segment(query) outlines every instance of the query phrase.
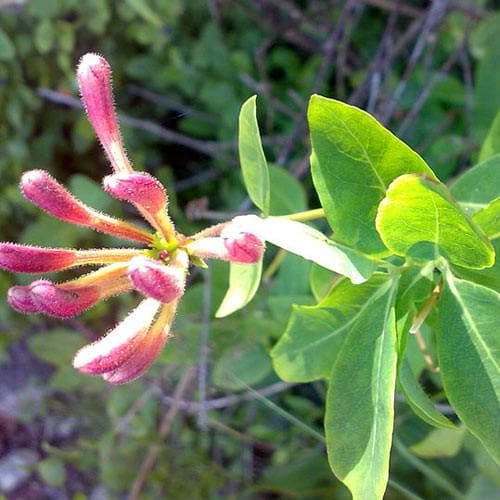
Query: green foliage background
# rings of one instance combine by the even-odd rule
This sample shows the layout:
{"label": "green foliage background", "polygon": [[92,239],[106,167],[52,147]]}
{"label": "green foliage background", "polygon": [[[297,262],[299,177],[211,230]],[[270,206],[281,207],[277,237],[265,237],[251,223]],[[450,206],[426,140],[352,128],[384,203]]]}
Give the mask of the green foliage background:
{"label": "green foliage background", "polygon": [[[310,94],[317,92],[367,108],[424,157],[444,182],[477,161],[480,147],[500,106],[499,21],[494,1],[443,2],[443,9],[435,11],[424,1],[399,2],[399,12],[394,10],[395,2],[257,0],[168,0],[33,0],[0,4],[0,240],[89,248],[116,243],[109,238],[61,224],[40,213],[21,198],[16,185],[23,170],[45,168],[88,204],[118,216],[135,217],[101,191],[98,184],[109,167],[78,104],[74,72],[79,57],[88,50],[104,54],[113,68],[115,94],[127,149],[136,167],[152,172],[167,184],[172,214],[181,231],[190,232],[249,207],[241,179],[236,140],[238,114],[242,102],[251,94],[259,94],[259,122],[267,158],[278,164],[271,169],[271,214],[276,215],[318,207],[310,182],[305,107]],[[208,275],[194,277],[177,317],[175,335],[148,376],[125,387],[112,388],[74,371],[69,364],[77,347],[108,329],[136,303],[137,297],[123,296],[96,307],[77,320],[64,323],[44,318],[17,315],[0,300],[0,460],[15,448],[35,449],[38,459],[30,479],[16,493],[83,498],[104,490],[113,498],[130,490],[148,449],[160,443],[160,454],[143,490],[144,498],[255,498],[273,493],[283,498],[350,498],[346,489],[331,475],[320,432],[325,395],[324,383],[284,384],[273,370],[269,351],[284,331],[294,303],[315,305],[325,278],[318,269],[310,275],[310,264],[289,254],[245,310],[224,319],[212,319],[227,287],[227,267],[215,264]],[[414,416],[402,397],[396,404],[396,437],[387,498],[456,498],[462,493],[469,499],[497,495],[499,471],[478,442],[458,429],[436,430]],[[204,398],[195,382],[167,440],[159,440],[159,423],[168,409],[176,382],[208,352],[208,394]],[[420,380],[441,405],[439,381],[426,370]],[[0,293],[30,278],[0,274]],[[199,397],[221,406],[200,411]],[[416,349],[412,369],[424,364]],[[430,31],[423,41],[419,36],[427,25]],[[486,142],[494,149],[495,133]]]}

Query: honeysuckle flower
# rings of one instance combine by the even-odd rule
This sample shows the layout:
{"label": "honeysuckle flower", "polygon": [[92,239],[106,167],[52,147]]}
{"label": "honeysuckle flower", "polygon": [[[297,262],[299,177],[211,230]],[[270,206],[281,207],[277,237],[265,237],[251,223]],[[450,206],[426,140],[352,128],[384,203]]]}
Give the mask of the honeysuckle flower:
{"label": "honeysuckle flower", "polygon": [[132,203],[151,227],[152,231],[97,211],[78,200],[46,171],[37,169],[26,172],[19,183],[24,197],[52,216],[64,221],[142,244],[142,248],[83,249],[49,248],[11,243],[0,243],[0,268],[13,272],[42,273],[65,270],[85,266],[99,266],[98,269],[69,281],[58,283],[39,278],[26,286],[12,286],[6,298],[12,307],[21,313],[40,313],[66,319],[84,312],[100,301],[131,290],[139,291],[145,298],[129,315],[99,340],[82,348],[75,356],[73,366],[84,373],[101,376],[110,383],[124,383],[137,378],[149,368],[167,341],[179,301],[183,294],[190,265],[203,263],[203,259],[216,258],[241,263],[257,263],[262,257],[265,243],[258,235],[227,223],[188,238],[177,231],[168,214],[168,196],[160,181],[148,173],[134,171],[124,149],[113,103],[110,65],[98,54],[85,54],[79,63],[77,77],[83,103],[90,121],[114,172],[103,179],[103,187],[108,194],[122,201]]}
{"label": "honeysuckle flower", "polygon": [[[7,300],[14,309],[22,313],[40,313],[62,318],[69,318],[85,311],[100,301],[131,290],[137,291],[145,297],[132,313],[99,340],[82,348],[75,357],[73,366],[84,373],[101,376],[110,383],[124,383],[137,378],[149,368],[167,341],[179,301],[184,292],[190,265],[205,266],[204,259],[219,259],[239,264],[260,264],[267,241],[333,271],[348,276],[354,284],[366,281],[375,268],[372,261],[353,250],[331,241],[319,231],[300,222],[281,217],[262,218],[252,215],[236,217],[231,221],[213,226],[189,237],[178,232],[168,214],[168,196],[161,182],[151,174],[135,171],[125,152],[114,108],[111,84],[111,68],[104,58],[96,54],[87,54],[82,57],[77,70],[77,78],[83,103],[89,119],[111,165],[112,173],[103,179],[103,189],[116,199],[133,204],[147,223],[151,226],[150,230],[97,211],[76,198],[46,171],[37,169],[26,172],[19,183],[24,197],[52,216],[64,221],[142,244],[141,248],[84,249],[49,248],[5,242],[0,244],[0,267],[8,271],[26,273],[42,273],[65,270],[85,266],[99,266],[98,269],[71,280],[59,283],[40,278],[26,286],[14,286],[8,291]],[[237,309],[225,307],[227,315]],[[239,305],[241,292],[236,289]]]}

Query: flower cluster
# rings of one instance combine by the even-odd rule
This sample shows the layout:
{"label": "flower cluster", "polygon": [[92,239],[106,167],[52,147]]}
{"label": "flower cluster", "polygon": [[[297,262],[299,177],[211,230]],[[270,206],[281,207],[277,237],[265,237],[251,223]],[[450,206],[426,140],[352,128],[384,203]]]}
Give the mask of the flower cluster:
{"label": "flower cluster", "polygon": [[41,209],[58,219],[142,244],[143,249],[99,249],[83,250],[56,248],[43,248],[12,243],[0,243],[0,268],[13,272],[30,273],[43,273],[85,266],[101,266],[96,270],[72,280],[59,283],[40,278],[27,286],[14,286],[8,292],[8,303],[21,313],[41,313],[61,318],[70,318],[85,311],[100,301],[127,291],[136,290],[145,296],[138,306],[120,323],[99,340],[82,348],[74,358],[73,366],[85,373],[101,376],[110,383],[123,383],[135,379],[148,369],[167,341],[179,300],[183,295],[190,263],[202,263],[205,258],[215,258],[238,263],[256,263],[263,257],[264,240],[253,231],[247,231],[239,224],[228,223],[215,226],[190,237],[179,234],[168,215],[168,197],[160,181],[148,173],[134,171],[124,149],[113,103],[110,66],[102,56],[90,53],[83,56],[78,67],[77,78],[86,112],[112,166],[113,173],[103,179],[104,190],[114,198],[133,204],[155,232],[149,232],[138,226],[101,213],[83,204],[44,170],[27,171],[22,177],[20,187],[24,196]]}

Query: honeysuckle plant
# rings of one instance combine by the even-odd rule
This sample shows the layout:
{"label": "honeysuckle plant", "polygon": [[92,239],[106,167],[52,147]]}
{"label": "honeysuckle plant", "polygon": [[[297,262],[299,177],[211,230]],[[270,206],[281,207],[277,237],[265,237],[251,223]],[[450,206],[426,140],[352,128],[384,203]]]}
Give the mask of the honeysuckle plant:
{"label": "honeysuckle plant", "polygon": [[[266,241],[313,262],[310,285],[317,305],[294,305],[285,332],[271,351],[275,371],[283,380],[294,382],[327,381],[325,429],[328,458],[334,474],[348,486],[355,500],[382,499],[387,484],[394,423],[394,402],[397,389],[420,419],[461,439],[464,428],[474,435],[496,461],[500,461],[499,411],[500,407],[500,265],[495,256],[500,247],[500,153],[494,125],[480,153],[480,162],[465,173],[448,189],[420,156],[364,111],[341,102],[314,95],[309,102],[308,117],[311,141],[311,174],[322,208],[281,216],[273,216],[270,170],[260,141],[255,96],[243,103],[239,120],[239,149],[244,185],[261,215],[243,215],[188,237],[178,232],[169,216],[166,190],[153,175],[134,171],[125,153],[112,102],[109,66],[101,56],[87,54],[80,62],[77,75],[82,97],[90,120],[112,166],[112,174],[104,178],[103,187],[111,196],[134,205],[152,230],[99,213],[80,202],[46,172],[37,169],[24,174],[20,187],[26,198],[56,218],[140,243],[141,248],[82,250],[37,247],[5,243],[0,245],[0,267],[13,272],[41,273],[85,266],[100,266],[96,271],[59,284],[41,278],[26,286],[15,286],[8,291],[8,302],[20,312],[41,313],[68,318],[113,295],[135,289],[145,297],[133,312],[100,340],[84,347],[75,355],[74,367],[117,384],[129,381],[145,373],[167,340],[190,266],[206,266],[205,260],[215,258],[230,261],[229,289],[216,314],[222,318],[246,306],[256,294],[261,278]],[[425,370],[432,372],[434,382],[443,386],[438,400],[450,404],[453,416],[442,415],[419,381]],[[269,267],[278,267],[280,260],[275,258]],[[320,231],[326,221],[330,229],[325,233]],[[316,220],[323,224],[315,227],[308,222]]]}

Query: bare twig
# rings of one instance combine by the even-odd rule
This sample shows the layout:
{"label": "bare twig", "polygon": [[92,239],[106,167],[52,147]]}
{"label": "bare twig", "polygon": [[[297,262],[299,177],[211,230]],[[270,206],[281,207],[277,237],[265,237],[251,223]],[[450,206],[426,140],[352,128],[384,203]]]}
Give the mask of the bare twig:
{"label": "bare twig", "polygon": [[169,434],[174,420],[181,407],[181,403],[183,398],[191,386],[197,370],[193,367],[189,367],[182,377],[176,388],[172,398],[170,407],[161,420],[158,433],[158,442],[149,447],[144,460],[134,481],[129,496],[130,500],[139,500],[143,485],[148,475],[153,468],[156,462],[162,447],[163,443]]}
{"label": "bare twig", "polygon": [[432,76],[421,90],[419,96],[401,123],[397,131],[398,136],[402,136],[408,129],[415,120],[428,98],[432,90],[439,81],[441,81],[446,75],[459,58],[463,51],[464,45],[464,40],[462,40],[459,47],[452,52],[444,63]]}
{"label": "bare twig", "polygon": [[211,268],[210,266],[205,270],[204,277],[204,288],[201,320],[200,343],[198,369],[198,396],[199,400],[198,425],[201,430],[207,431],[207,411],[206,407],[207,397],[207,384],[209,348],[208,344],[210,332],[211,302],[212,304],[211,287]]}
{"label": "bare twig", "polygon": [[[224,151],[234,149],[235,145],[233,141],[223,143],[219,142],[198,140],[168,129],[149,120],[138,119],[119,112],[118,116],[122,124],[133,128],[145,131],[170,143],[175,143],[205,154],[209,156],[216,156],[221,155]],[[48,101],[78,109],[83,108],[78,98],[46,88],[41,87],[37,89],[37,94]]]}
{"label": "bare twig", "polygon": [[[211,410],[222,409],[241,404],[242,402],[254,400],[259,396],[266,397],[278,394],[298,384],[294,384],[283,382],[278,382],[263,389],[256,391],[248,391],[239,395],[232,395],[211,400],[207,400],[204,405],[207,410]],[[183,410],[193,414],[198,414],[200,405],[198,401],[188,401],[184,400],[180,402],[180,408]],[[163,400],[168,403],[173,401],[174,398],[169,396],[164,396]]]}
{"label": "bare twig", "polygon": [[439,24],[446,14],[448,0],[434,0],[431,7],[427,13],[426,18],[419,36],[412,51],[404,72],[389,101],[381,117],[382,123],[388,123],[392,117],[407,85],[408,81],[424,51],[429,39],[429,36]]}
{"label": "bare twig", "polygon": [[428,42],[429,36],[440,23],[446,14],[447,5],[449,0],[434,0],[431,7],[428,11],[422,29],[408,60],[405,70],[388,103],[384,111],[381,116],[381,121],[385,124],[389,122],[399,103],[410,77],[423,53]]}
{"label": "bare twig", "polygon": [[404,16],[415,18],[420,16],[422,12],[421,10],[406,4],[398,0],[361,0],[366,4],[386,11],[393,12],[397,12]]}
{"label": "bare twig", "polygon": [[187,115],[195,117],[208,123],[215,124],[217,123],[217,118],[210,114],[195,109],[189,106],[177,101],[173,98],[156,93],[133,84],[129,84],[127,88],[131,94],[136,96],[161,107],[175,111],[183,115]]}

